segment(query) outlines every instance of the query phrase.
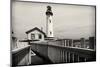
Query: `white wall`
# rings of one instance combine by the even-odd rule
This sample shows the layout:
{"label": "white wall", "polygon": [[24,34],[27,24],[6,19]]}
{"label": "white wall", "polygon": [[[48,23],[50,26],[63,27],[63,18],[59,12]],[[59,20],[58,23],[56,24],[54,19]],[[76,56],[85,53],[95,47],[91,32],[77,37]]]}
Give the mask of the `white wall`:
{"label": "white wall", "polygon": [[[53,32],[53,23],[52,16],[47,16],[47,20],[46,18],[47,22],[47,36],[50,37],[54,37]],[[50,34],[51,31],[52,34]],[[51,23],[50,21],[51,19]]]}
{"label": "white wall", "polygon": [[[33,31],[29,33],[28,32],[28,36],[27,34],[29,40],[31,40],[31,34],[35,34],[35,39],[43,40],[44,40],[44,35],[40,32],[36,30],[34,31]],[[43,35],[42,36],[42,37],[43,38],[39,39],[39,34]]]}

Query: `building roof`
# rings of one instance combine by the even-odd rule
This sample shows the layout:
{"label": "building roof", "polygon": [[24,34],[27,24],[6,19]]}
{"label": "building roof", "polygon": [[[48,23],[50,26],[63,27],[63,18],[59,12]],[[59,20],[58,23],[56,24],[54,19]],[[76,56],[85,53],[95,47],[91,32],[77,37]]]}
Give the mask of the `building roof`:
{"label": "building roof", "polygon": [[27,31],[26,32],[27,35],[29,33],[36,30],[44,34],[45,38],[46,36],[46,35],[43,31],[36,27],[34,28]]}

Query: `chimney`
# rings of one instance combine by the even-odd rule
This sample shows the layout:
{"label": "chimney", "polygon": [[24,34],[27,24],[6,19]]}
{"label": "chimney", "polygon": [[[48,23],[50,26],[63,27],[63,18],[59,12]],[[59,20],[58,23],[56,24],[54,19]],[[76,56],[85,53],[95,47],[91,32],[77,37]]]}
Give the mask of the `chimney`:
{"label": "chimney", "polygon": [[43,31],[43,27],[41,27],[41,31]]}

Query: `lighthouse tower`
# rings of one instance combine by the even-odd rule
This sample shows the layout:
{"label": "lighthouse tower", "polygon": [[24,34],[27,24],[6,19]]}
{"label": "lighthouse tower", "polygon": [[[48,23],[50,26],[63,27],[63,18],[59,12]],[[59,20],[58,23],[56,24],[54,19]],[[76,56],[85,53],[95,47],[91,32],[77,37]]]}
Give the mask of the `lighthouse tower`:
{"label": "lighthouse tower", "polygon": [[53,25],[52,18],[53,14],[51,8],[51,6],[47,6],[46,17],[46,33],[48,38],[53,38],[54,37],[53,30]]}

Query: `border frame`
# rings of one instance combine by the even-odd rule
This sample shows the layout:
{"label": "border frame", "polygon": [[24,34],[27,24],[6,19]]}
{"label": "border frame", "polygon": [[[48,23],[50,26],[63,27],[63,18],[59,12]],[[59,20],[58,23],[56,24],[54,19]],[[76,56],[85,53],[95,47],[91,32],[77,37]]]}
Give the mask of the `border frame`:
{"label": "border frame", "polygon": [[[48,4],[60,4],[60,5],[76,5],[76,6],[90,6],[95,8],[95,45],[96,45],[96,61],[95,62],[97,61],[97,40],[96,39],[97,39],[97,33],[96,33],[97,31],[96,30],[97,30],[96,27],[97,26],[97,18],[96,17],[97,16],[97,6],[96,5],[86,5],[86,4],[70,4],[70,3],[41,2],[41,1],[22,1],[22,0],[21,1],[20,0],[10,0],[10,65],[11,67],[14,67],[14,66],[12,66],[12,49],[11,49],[11,45],[13,44],[11,42],[12,42],[12,3],[13,1],[16,1],[16,2],[41,3],[45,4],[46,3],[47,4],[48,3]],[[21,66],[40,66],[40,65],[19,65],[17,67],[21,67]],[[55,65],[55,64],[41,64],[41,65]],[[56,64],[66,64],[66,63],[56,63]],[[84,62],[78,62],[78,63],[84,63]],[[89,61],[89,62],[94,62],[94,61]],[[70,63],[67,63],[70,64]],[[71,63],[71,64],[73,64]],[[86,62],[87,63],[87,62]],[[16,67],[16,66],[15,67]]]}

